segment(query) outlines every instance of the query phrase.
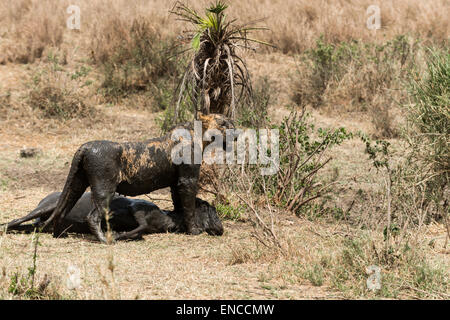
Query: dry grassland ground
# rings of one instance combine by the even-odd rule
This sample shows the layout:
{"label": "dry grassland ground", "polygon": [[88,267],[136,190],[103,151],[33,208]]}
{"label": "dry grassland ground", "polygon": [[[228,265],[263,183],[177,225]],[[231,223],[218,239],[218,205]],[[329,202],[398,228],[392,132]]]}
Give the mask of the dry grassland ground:
{"label": "dry grassland ground", "polygon": [[[253,228],[245,213],[240,221],[224,220],[224,236],[164,234],[146,235],[143,241],[123,242],[110,246],[96,243],[91,236],[56,239],[46,234],[40,235],[36,264],[36,284],[48,277],[50,285],[43,298],[88,299],[297,299],[376,298],[380,296],[367,290],[364,278],[348,276],[347,282],[355,281],[353,286],[339,286],[339,280],[326,270],[342,271],[338,266],[345,252],[347,240],[371,237],[375,243],[382,243],[382,232],[356,229],[341,221],[310,220],[280,211],[276,223],[277,232],[286,242],[289,254],[285,256],[270,251],[253,238]],[[160,135],[156,120],[160,113],[125,100],[116,104],[106,103],[96,91],[101,82],[101,71],[93,67],[88,77],[94,84],[80,91],[85,102],[95,108],[96,114],[86,118],[60,120],[44,118],[40,112],[29,107],[26,100],[35,73],[52,64],[47,57],[51,49],[65,54],[68,63],[61,66],[69,74],[89,63],[91,42],[102,36],[102,24],[116,17],[126,25],[139,13],[153,17],[154,27],[164,35],[173,33],[181,28],[167,17],[168,6],[165,1],[116,1],[110,5],[103,1],[71,1],[82,8],[83,24],[80,32],[61,29],[61,39],[35,41],[46,43],[42,58],[26,58],[28,63],[17,63],[16,59],[34,28],[41,28],[39,17],[53,18],[44,13],[49,7],[64,10],[65,1],[10,1],[0,0],[0,17],[4,22],[0,45],[9,44],[8,49],[1,52],[4,64],[0,65],[0,95],[10,95],[11,107],[1,107],[0,126],[0,223],[26,215],[46,194],[62,190],[74,151],[84,142],[101,139],[117,141],[143,140]],[[250,70],[255,78],[269,76],[277,93],[277,103],[269,111],[270,117],[277,123],[290,112],[284,107],[289,103],[291,77],[297,65],[296,57],[285,53],[297,53],[313,46],[319,34],[324,32],[331,41],[347,40],[355,37],[367,40],[374,34],[359,27],[364,16],[364,9],[374,1],[319,1],[320,5],[307,1],[231,1],[231,15],[254,13],[253,17],[267,17],[267,24],[272,30],[266,39],[279,45],[280,51],[245,54]],[[448,1],[400,1],[382,1],[381,8],[386,15],[383,36],[378,32],[379,41],[410,31],[431,41],[441,41],[448,38]],[[384,191],[383,176],[377,175],[364,154],[364,146],[359,140],[350,140],[332,151],[334,159],[329,173],[340,171],[336,197],[340,207],[348,207],[359,189],[369,192]],[[14,272],[26,275],[33,262],[32,235],[1,233],[0,238],[0,299],[28,298],[24,295],[14,295],[10,289]],[[433,223],[423,226],[412,241],[421,248],[428,265],[449,271],[450,255],[444,223]],[[334,127],[343,126],[352,131],[362,130],[370,135],[377,132],[369,116],[362,112],[342,113],[313,109],[312,115],[317,127]],[[383,296],[397,298],[450,298],[448,284],[436,289],[406,287],[390,270],[381,270],[390,274],[385,280],[393,282]],[[81,287],[72,291],[66,286],[68,265],[76,265],[81,271]],[[170,191],[161,189],[149,195],[160,208],[171,209]],[[21,158],[18,153],[22,147],[37,147],[43,152],[33,158]],[[22,21],[21,9],[28,15],[30,6],[38,8],[42,14],[29,15],[30,19]],[[62,16],[46,22],[51,26],[65,22]],[[400,151],[402,146],[400,140],[394,138],[389,141]],[[365,264],[355,257],[355,268]],[[207,2],[195,1],[198,8]],[[201,194],[204,199],[212,200],[208,194]],[[446,273],[440,282],[449,280]],[[346,24],[340,23],[345,16]]]}
{"label": "dry grassland ground", "polygon": [[[145,236],[145,241],[119,243],[111,247],[96,243],[91,237],[83,238],[74,236],[64,239],[54,239],[49,235],[41,235],[38,249],[37,276],[42,277],[45,273],[52,277],[65,297],[86,299],[109,298],[132,299],[136,297],[147,299],[217,299],[314,298],[333,296],[333,293],[304,283],[286,285],[279,281],[265,281],[264,277],[270,267],[268,263],[247,263],[232,265],[232,248],[254,246],[251,236],[251,226],[242,222],[224,222],[225,232],[223,237],[175,235],[167,234]],[[1,190],[0,221],[7,221],[21,216],[33,209],[44,196],[63,187],[73,152],[85,141],[93,139],[107,139],[122,141],[156,136],[158,132],[151,120],[154,114],[129,110],[107,109],[102,110],[110,121],[89,127],[75,121],[42,134],[17,123],[16,134],[10,134],[15,125],[1,128],[0,139],[9,142],[1,145],[0,160],[2,185]],[[1,238],[0,257],[1,267],[9,274],[17,270],[22,271],[32,264],[32,248],[31,235],[3,234]],[[65,288],[68,265],[77,265],[82,271],[82,287],[74,293]],[[19,150],[24,146],[42,148],[42,155],[34,159],[19,158]],[[287,217],[295,222],[288,226],[294,234],[302,235],[304,227],[297,218]],[[165,190],[153,193],[150,197],[170,199],[169,191]],[[163,201],[155,201],[161,208],[170,208],[170,203]],[[114,280],[108,267],[111,258],[114,264]],[[8,275],[1,280],[9,281]]]}

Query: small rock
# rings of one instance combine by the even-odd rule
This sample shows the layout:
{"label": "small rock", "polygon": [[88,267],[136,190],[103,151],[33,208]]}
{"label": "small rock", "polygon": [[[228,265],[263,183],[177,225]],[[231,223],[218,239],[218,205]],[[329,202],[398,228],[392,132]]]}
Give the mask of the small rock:
{"label": "small rock", "polygon": [[41,150],[37,148],[24,148],[20,150],[20,157],[25,158],[29,158],[34,157],[41,153]]}

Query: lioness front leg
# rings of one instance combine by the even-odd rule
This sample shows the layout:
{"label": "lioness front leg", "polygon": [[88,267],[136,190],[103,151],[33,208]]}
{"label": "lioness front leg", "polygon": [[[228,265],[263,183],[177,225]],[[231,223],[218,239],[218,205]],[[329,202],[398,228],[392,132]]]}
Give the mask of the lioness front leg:
{"label": "lioness front leg", "polygon": [[200,228],[196,225],[195,212],[195,200],[197,193],[198,180],[200,167],[199,165],[186,165],[180,168],[180,174],[177,185],[176,189],[177,197],[175,197],[179,202],[184,217],[184,221],[186,226],[186,230],[188,234],[196,235],[201,233]]}

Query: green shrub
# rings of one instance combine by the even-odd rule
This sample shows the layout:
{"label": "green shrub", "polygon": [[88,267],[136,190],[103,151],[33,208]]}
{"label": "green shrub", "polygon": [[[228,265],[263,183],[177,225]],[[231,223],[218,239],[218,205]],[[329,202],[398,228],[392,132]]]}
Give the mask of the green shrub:
{"label": "green shrub", "polygon": [[222,219],[229,220],[237,220],[241,219],[242,213],[244,212],[244,208],[241,206],[235,207],[229,204],[216,203],[216,208],[220,218]]}
{"label": "green shrub", "polygon": [[[393,298],[397,298],[402,292],[411,290],[415,296],[426,297],[444,297],[448,291],[448,273],[440,266],[433,266],[423,252],[422,247],[416,246],[412,248],[407,245],[400,247],[393,251],[385,252],[377,246],[373,238],[366,235],[361,235],[352,239],[343,240],[343,247],[326,271],[330,275],[332,286],[344,292],[349,291],[358,296],[371,295]],[[380,267],[381,289],[372,293],[367,289],[367,280],[369,276],[366,269],[372,265]]]}
{"label": "green shrub", "polygon": [[342,76],[346,66],[350,61],[353,55],[357,52],[356,45],[344,43],[340,45],[329,44],[325,43],[322,35],[316,42],[316,48],[310,49],[301,57],[302,63],[306,65],[308,70],[307,79],[304,79],[304,74],[298,74],[299,77],[295,79],[296,83],[294,92],[292,98],[295,103],[300,106],[305,106],[310,103],[313,107],[318,107],[323,103],[324,95],[328,85],[333,79],[338,81]]}
{"label": "green shrub", "polygon": [[319,198],[330,192],[333,181],[319,181],[319,174],[324,167],[328,164],[331,158],[326,156],[328,150],[351,138],[352,134],[347,132],[345,128],[331,129],[325,129],[319,128],[316,130],[314,125],[308,119],[308,114],[299,114],[293,112],[281,122],[283,123],[273,128],[279,129],[280,169],[276,175],[270,176],[261,176],[265,181],[269,193],[274,202],[292,212],[299,214],[306,212],[314,200]]}
{"label": "green shrub", "polygon": [[407,106],[409,125],[409,130],[406,137],[411,144],[411,152],[410,157],[413,162],[417,162],[422,164],[422,172],[426,174],[427,182],[428,186],[432,188],[433,193],[432,197],[437,201],[442,201],[444,197],[444,193],[449,184],[450,172],[450,92],[450,54],[446,51],[437,51],[429,50],[426,73],[423,77],[418,73],[413,73],[408,88],[412,98],[412,103]]}
{"label": "green shrub", "polygon": [[[333,129],[317,129],[309,120],[307,114],[294,111],[284,118],[280,125],[271,125],[271,129],[279,129],[279,169],[274,175],[261,175],[261,165],[238,165],[232,168],[230,174],[231,178],[227,176],[231,183],[225,182],[221,184],[231,185],[231,191],[238,194],[249,193],[256,199],[267,196],[271,204],[299,215],[304,214],[309,214],[316,200],[331,192],[334,181],[326,181],[319,176],[323,168],[329,164],[331,157],[327,156],[327,151],[333,147],[338,145],[351,138],[352,134],[347,132],[345,128]],[[224,194],[230,192],[222,192],[222,198],[227,199]]]}

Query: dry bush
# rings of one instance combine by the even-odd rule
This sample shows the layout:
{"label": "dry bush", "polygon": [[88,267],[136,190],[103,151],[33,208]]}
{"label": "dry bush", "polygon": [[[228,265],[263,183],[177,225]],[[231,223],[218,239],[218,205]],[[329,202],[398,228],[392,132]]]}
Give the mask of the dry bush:
{"label": "dry bush", "polygon": [[[260,275],[260,279],[271,279],[291,284],[296,283],[303,284],[308,283],[315,286],[325,286],[328,292],[335,292],[335,295],[346,298],[393,298],[400,299],[411,298],[444,299],[449,298],[449,274],[445,265],[435,261],[429,257],[429,242],[421,236],[424,229],[403,230],[393,234],[390,248],[386,251],[386,236],[378,230],[359,229],[336,223],[328,226],[316,220],[310,221],[304,219],[296,221],[299,225],[292,229],[281,223],[282,217],[279,211],[271,218],[267,210],[259,208],[258,215],[263,218],[267,226],[275,231],[276,238],[263,232],[264,227],[255,223],[252,242],[230,244],[230,253],[227,260],[230,265],[253,263],[269,265]],[[372,291],[367,288],[373,265],[380,270],[380,289]]]}
{"label": "dry bush", "polygon": [[43,112],[43,116],[49,118],[53,118],[68,119],[76,117],[85,117],[92,114],[92,109],[88,108],[80,98],[74,94],[68,94],[67,92],[60,88],[52,86],[43,86],[36,88],[30,92],[29,103],[32,107],[40,110]]}
{"label": "dry bush", "polygon": [[17,96],[13,96],[11,92],[7,92],[0,97],[0,120],[2,120],[2,124],[6,127],[8,123],[12,123],[32,118],[34,124],[39,114],[39,111],[35,110],[30,106],[26,103],[23,103],[22,98]]}
{"label": "dry bush", "polygon": [[77,117],[83,118],[86,117],[91,117],[95,115],[95,110],[90,104],[85,102],[83,95],[84,88],[90,83],[88,82],[83,83],[82,79],[88,71],[82,68],[83,72],[71,74],[70,72],[64,70],[59,63],[60,59],[58,55],[49,55],[50,63],[36,73],[31,84],[31,88],[29,92],[27,101],[30,107],[41,111],[42,115],[47,118],[54,118],[66,120]]}
{"label": "dry bush", "polygon": [[96,29],[92,34],[90,48],[91,58],[95,64],[100,64],[108,62],[116,53],[117,49],[122,47],[126,47],[126,44],[130,42],[130,30],[131,26],[129,21],[120,18],[120,16],[112,15],[107,21],[103,21],[103,24]]}
{"label": "dry bush", "polygon": [[422,46],[416,41],[401,35],[393,40],[380,45],[369,43],[353,42],[349,43],[345,42],[335,45],[326,44],[322,37],[317,40],[316,48],[309,50],[300,58],[298,71],[294,77],[292,99],[297,105],[304,106],[309,105],[313,107],[338,112],[368,112],[377,130],[377,136],[391,138],[397,136],[398,132],[394,115],[399,111],[399,105],[405,102],[408,96],[404,88],[404,83],[410,76],[410,72],[420,68],[419,56],[423,53]]}
{"label": "dry bush", "polygon": [[[169,13],[171,5],[163,1],[142,1],[132,2],[125,0],[118,0],[113,2],[106,0],[93,1],[81,1],[80,6],[85,18],[83,23],[81,32],[86,32],[90,40],[87,44],[93,62],[97,64],[103,64],[114,59],[114,56],[118,55],[119,48],[126,51],[128,56],[137,45],[144,45],[145,37],[149,37],[146,41],[153,42],[171,42],[179,30],[173,20]],[[149,43],[148,46],[152,45],[156,47],[158,43]],[[169,56],[174,52],[170,52]]]}
{"label": "dry bush", "polygon": [[[431,42],[444,43],[448,42],[449,23],[447,18],[448,4],[447,0],[429,1],[401,0],[397,1],[347,0],[328,1],[324,0],[315,1],[301,0],[271,1],[263,2],[254,0],[245,2],[239,1],[230,1],[230,14],[246,21],[252,21],[256,17],[265,17],[265,24],[272,32],[263,35],[262,39],[274,44],[284,53],[300,53],[315,46],[316,39],[323,34],[326,43],[338,43],[344,41],[358,40],[381,43],[398,35],[405,34],[410,34]],[[379,5],[381,12],[381,30],[374,31],[367,28],[366,23],[368,16],[365,11],[371,5]],[[197,1],[203,3],[207,1]]]}
{"label": "dry bush", "polygon": [[[349,296],[366,296],[394,298],[415,297],[433,299],[445,299],[448,295],[448,279],[449,275],[444,266],[435,264],[426,257],[427,247],[411,238],[387,252],[383,249],[385,240],[379,238],[379,233],[369,232],[361,232],[356,235],[351,235],[341,240],[336,255],[332,259],[328,258],[324,268],[325,278],[329,279],[331,286],[343,292]],[[380,270],[380,289],[373,292],[369,291],[366,284],[370,274],[369,266],[377,266]]]}
{"label": "dry bush", "polygon": [[434,221],[443,221],[447,228],[447,237],[450,237],[450,231],[447,218],[448,206],[446,199],[448,192],[445,173],[432,174],[429,164],[416,158],[414,149],[409,146],[405,146],[394,152],[389,142],[380,140],[373,142],[363,134],[362,139],[366,145],[366,152],[376,171],[374,177],[381,176],[384,182],[380,190],[370,193],[359,192],[355,199],[356,204],[353,211],[346,215],[346,222],[362,228],[383,232],[385,244],[384,254],[389,254],[408,244],[411,238],[421,233],[425,226]]}
{"label": "dry bush", "polygon": [[329,150],[346,140],[351,138],[352,134],[348,132],[343,128],[332,130],[320,128],[316,130],[315,126],[309,121],[308,116],[304,111],[300,113],[293,111],[289,116],[284,118],[281,124],[271,127],[279,130],[279,166],[276,174],[267,176],[260,175],[260,166],[250,166],[246,168],[253,179],[249,185],[251,192],[257,195],[265,194],[269,196],[272,204],[298,215],[307,214],[317,199],[321,198],[332,190],[336,177],[332,177],[330,181],[326,181],[319,178],[323,168],[327,166],[333,158],[328,155]]}
{"label": "dry bush", "polygon": [[238,109],[236,121],[238,125],[248,128],[264,128],[270,121],[268,114],[269,108],[276,104],[277,100],[277,96],[273,84],[267,76],[266,77],[255,80],[253,86],[252,102],[246,101]]}
{"label": "dry bush", "polygon": [[8,92],[0,96],[0,119],[5,120],[8,114],[8,110],[11,109],[12,105],[11,104],[11,94],[12,93]]}
{"label": "dry bush", "polygon": [[[308,119],[306,112],[298,113],[294,111],[284,119],[280,125],[271,125],[272,129],[279,129],[279,163],[273,163],[275,170],[274,175],[262,175],[263,164],[249,164],[247,154],[244,164],[230,165],[225,169],[220,169],[216,166],[209,166],[207,170],[202,170],[202,188],[216,195],[216,200],[226,205],[230,204],[230,195],[243,201],[240,195],[245,194],[255,199],[245,201],[248,209],[261,207],[258,205],[252,206],[251,203],[268,202],[273,206],[298,215],[309,215],[320,202],[316,201],[332,191],[336,179],[335,175],[328,181],[320,177],[320,174],[333,158],[327,155],[329,150],[351,138],[352,134],[341,128],[334,130],[320,128],[316,130],[313,124]],[[269,152],[276,152],[274,148]]]}
{"label": "dry bush", "polygon": [[372,98],[372,102],[369,108],[369,113],[373,124],[375,128],[374,138],[394,138],[398,137],[399,132],[398,125],[394,120],[394,114],[393,110],[399,109],[398,108],[396,101],[392,100],[388,102],[386,98],[386,94],[377,94]]}
{"label": "dry bush", "polygon": [[427,183],[439,192],[436,193],[437,201],[444,201],[444,193],[449,186],[450,178],[450,149],[449,145],[450,137],[450,114],[449,110],[450,100],[450,55],[448,50],[428,50],[427,65],[424,76],[422,76],[417,72],[410,78],[408,90],[411,95],[411,103],[406,104],[407,114],[409,125],[408,131],[406,137],[410,144],[412,153],[410,157],[413,162],[422,164],[422,170],[426,176]]}
{"label": "dry bush", "polygon": [[[331,191],[335,181],[327,181],[319,176],[323,168],[327,166],[331,160],[326,151],[352,137],[344,128],[334,130],[314,129],[313,125],[308,121],[305,113],[292,112],[281,124],[273,127],[279,130],[279,164],[274,163],[276,171],[273,175],[262,175],[263,164],[249,164],[247,155],[244,164],[229,165],[225,168],[210,166],[202,169],[201,189],[215,195],[215,202],[225,217],[241,218],[241,213],[247,213],[246,217],[252,222],[255,228],[253,235],[262,245],[285,256],[290,250],[290,246],[286,239],[280,242],[275,227],[279,211],[293,213],[299,216],[309,216],[322,198]],[[270,152],[276,152],[272,145]]]}
{"label": "dry bush", "polygon": [[[273,1],[262,2],[257,0],[243,1],[229,0],[229,16],[245,21],[254,21],[256,17],[264,18],[263,23],[272,31],[261,35],[261,39],[275,45],[282,53],[301,53],[315,46],[317,37],[323,35],[326,43],[338,43],[344,41],[359,40],[370,42],[382,43],[399,35],[410,34],[426,41],[444,44],[448,42],[449,23],[447,18],[448,4],[447,0],[427,1],[401,0],[397,1],[347,0],[328,1],[324,0],[315,1],[301,0]],[[366,22],[368,18],[366,11],[370,5],[379,5],[381,12],[381,29],[375,32],[366,28]],[[206,0],[192,1],[194,8],[203,8],[212,1]],[[160,10],[162,15],[165,9],[158,6],[156,10]],[[271,52],[271,48],[260,48]]]}
{"label": "dry bush", "polygon": [[176,52],[175,42],[173,38],[163,39],[153,28],[149,19],[145,18],[136,18],[130,23],[115,17],[109,19],[110,25],[104,25],[102,30],[91,42],[91,55],[94,62],[100,65],[103,75],[102,91],[107,100],[116,100],[134,93],[150,91],[155,97],[157,104],[164,110],[165,98],[165,88],[172,85],[173,91],[181,73],[178,61],[174,56]]}
{"label": "dry bush", "polygon": [[[446,224],[450,237],[450,229],[448,229],[449,159],[449,116],[448,107],[450,99],[449,89],[450,55],[445,51],[432,51],[427,59],[427,67],[421,78],[411,75],[409,82],[409,90],[412,100],[405,107],[408,116],[409,126],[402,136],[406,143],[400,150],[395,151],[387,141],[379,141],[373,142],[363,136],[363,140],[366,144],[366,150],[378,173],[383,175],[386,183],[383,191],[378,202],[378,208],[375,213],[387,214],[384,225],[386,233],[413,228],[421,229],[423,225],[435,220],[442,221]],[[375,208],[369,206],[369,210]]]}
{"label": "dry bush", "polygon": [[[220,200],[229,208],[243,208],[246,218],[252,223],[254,243],[250,245],[231,246],[230,264],[253,263],[269,263],[276,271],[266,275],[271,278],[278,277],[286,281],[302,282],[306,280],[316,286],[327,285],[350,297],[359,296],[400,298],[407,296],[443,299],[448,296],[448,273],[443,266],[434,263],[426,256],[427,246],[420,236],[436,207],[434,203],[426,200],[426,184],[421,179],[420,169],[402,162],[395,166],[392,162],[387,143],[381,142],[374,146],[369,142],[367,150],[375,166],[386,179],[386,188],[378,194],[371,194],[374,198],[372,202],[364,200],[356,205],[357,209],[345,212],[342,227],[336,221],[329,227],[332,231],[326,232],[321,228],[312,228],[312,232],[320,237],[320,251],[302,249],[306,240],[299,242],[287,233],[281,223],[282,217],[290,211],[300,213],[317,223],[321,221],[313,213],[320,201],[309,207],[308,202],[324,199],[320,189],[328,185],[316,173],[329,162],[322,154],[321,143],[315,144],[306,139],[308,130],[300,132],[294,121],[285,121],[285,133],[280,133],[280,145],[285,143],[281,156],[281,167],[278,175],[273,179],[261,178],[258,172],[246,166],[235,166],[214,175],[220,182],[211,185]],[[372,292],[367,289],[368,269],[372,265],[378,266],[382,273],[381,290]],[[297,138],[310,148],[311,154],[299,150],[299,146],[292,142],[291,137]],[[297,155],[305,155],[303,159],[296,159]]]}
{"label": "dry bush", "polygon": [[26,103],[24,103],[22,96],[13,94],[14,93],[10,91],[5,91],[0,97],[0,119],[5,126],[6,127],[8,123],[16,123],[19,121],[23,121],[23,119],[33,119],[32,122],[35,123],[35,121],[39,116],[40,111],[34,109]]}
{"label": "dry bush", "polygon": [[117,0],[113,2],[106,0],[100,0],[94,1],[82,0],[78,3],[83,14],[83,21],[81,31],[89,34],[90,44],[101,41],[103,45],[98,47],[99,50],[106,50],[112,47],[108,47],[107,40],[115,41],[121,39],[115,39],[114,31],[110,34],[106,28],[113,28],[116,22],[119,28],[129,29],[136,18],[145,19],[156,32],[163,38],[173,36],[179,31],[180,27],[173,23],[173,19],[170,15],[169,11],[174,4],[159,0],[145,1],[137,1]]}

